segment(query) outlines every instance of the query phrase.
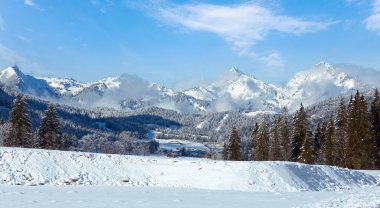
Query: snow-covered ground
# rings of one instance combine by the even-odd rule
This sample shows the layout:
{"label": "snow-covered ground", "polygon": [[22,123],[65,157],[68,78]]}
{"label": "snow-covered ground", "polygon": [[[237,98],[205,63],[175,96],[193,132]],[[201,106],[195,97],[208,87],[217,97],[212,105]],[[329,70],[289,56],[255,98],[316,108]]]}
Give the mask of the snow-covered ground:
{"label": "snow-covered ground", "polygon": [[319,192],[257,192],[224,191],[194,189],[174,188],[137,187],[93,186],[38,186],[34,187],[26,186],[18,186],[0,185],[0,207],[5,208],[68,208],[124,208],[128,207],[135,208],[162,208],[166,207],[187,208],[233,208],[256,207],[280,207],[284,208],[291,207],[347,207],[351,208],[360,207],[380,207],[380,192],[378,187],[359,189],[347,191],[327,192],[323,191]]}
{"label": "snow-covered ground", "polygon": [[267,192],[289,192],[306,191],[337,190],[368,187],[376,184],[376,178],[370,175],[361,172],[329,166],[314,166],[296,163],[284,162],[243,162],[217,161],[206,159],[149,157],[102,154],[38,150],[32,149],[0,148],[0,183],[11,185],[92,185],[133,186],[143,186],[193,188],[219,190],[254,191]]}
{"label": "snow-covered ground", "polygon": [[371,171],[371,174],[328,166],[314,166],[296,163],[284,162],[245,162],[215,161],[207,159],[183,158],[148,157],[84,153],[11,148],[0,148],[0,207],[169,207],[241,207],[245,206],[276,207],[373,207],[380,206],[380,189],[376,184],[377,173]]}

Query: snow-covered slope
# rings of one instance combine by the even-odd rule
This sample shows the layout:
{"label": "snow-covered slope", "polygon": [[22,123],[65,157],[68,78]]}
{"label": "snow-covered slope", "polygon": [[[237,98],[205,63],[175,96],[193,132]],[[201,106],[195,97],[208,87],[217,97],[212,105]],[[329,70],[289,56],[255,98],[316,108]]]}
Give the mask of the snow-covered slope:
{"label": "snow-covered slope", "polygon": [[12,66],[0,71],[0,83],[17,91],[36,96],[41,97],[48,97],[50,98],[55,97],[58,95],[49,85],[45,80],[36,78],[32,76],[23,74],[20,69],[16,66]]}
{"label": "snow-covered slope", "polygon": [[155,83],[151,83],[133,75],[124,74],[122,76],[103,79],[92,84],[85,88],[80,92],[76,94],[74,98],[77,99],[82,106],[103,107],[112,107],[116,109],[123,109],[134,110],[138,108],[154,106],[177,111],[184,113],[198,113],[205,110],[207,103],[171,89],[159,85]]}
{"label": "snow-covered slope", "polygon": [[39,78],[42,79],[46,81],[48,85],[54,89],[57,92],[62,95],[75,95],[82,91],[85,88],[89,86],[89,84],[79,82],[71,78],[65,78],[47,77],[43,77]]}
{"label": "snow-covered slope", "polygon": [[211,101],[211,110],[219,112],[223,111],[234,110],[252,111],[265,109],[274,110],[278,108],[279,106],[277,99],[278,93],[276,88],[261,81],[252,76],[247,75],[238,70],[236,67],[232,67],[230,70],[221,76],[214,82],[207,86],[190,89],[184,92],[186,94],[197,98],[203,100]]}
{"label": "snow-covered slope", "polygon": [[279,88],[285,99],[279,101],[282,106],[287,106],[291,111],[298,107],[301,102],[306,106],[310,105],[323,100],[333,97],[344,95],[358,89],[362,89],[365,87],[355,79],[351,77],[347,74],[343,72],[337,72],[332,65],[325,62],[320,62],[312,68],[308,70],[302,71],[298,73],[287,83],[285,87]]}
{"label": "snow-covered slope", "polygon": [[131,156],[55,151],[9,148],[0,148],[0,184],[41,185],[99,185],[132,186],[176,187],[221,190],[255,191],[264,192],[290,192],[349,189],[373,186],[377,183],[373,176],[356,171],[334,167],[310,165],[286,162],[250,162],[216,161],[205,159],[172,158]]}

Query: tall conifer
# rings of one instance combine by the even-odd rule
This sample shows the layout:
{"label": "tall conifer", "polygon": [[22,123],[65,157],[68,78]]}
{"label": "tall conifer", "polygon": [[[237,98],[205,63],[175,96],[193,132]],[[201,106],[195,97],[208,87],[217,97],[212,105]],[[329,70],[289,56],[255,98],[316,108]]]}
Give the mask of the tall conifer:
{"label": "tall conifer", "polygon": [[39,139],[39,146],[40,148],[51,149],[60,149],[62,146],[62,138],[60,130],[60,125],[55,107],[53,105],[49,105],[48,109],[45,112],[45,117],[42,119],[40,127],[38,131]]}
{"label": "tall conifer", "polygon": [[241,141],[236,128],[234,127],[231,132],[229,143],[229,160],[233,160],[237,161],[241,159]]}
{"label": "tall conifer", "polygon": [[21,95],[17,95],[13,102],[12,109],[10,113],[9,124],[9,132],[7,136],[3,142],[4,146],[21,147],[32,147],[32,126],[27,110],[27,105]]}

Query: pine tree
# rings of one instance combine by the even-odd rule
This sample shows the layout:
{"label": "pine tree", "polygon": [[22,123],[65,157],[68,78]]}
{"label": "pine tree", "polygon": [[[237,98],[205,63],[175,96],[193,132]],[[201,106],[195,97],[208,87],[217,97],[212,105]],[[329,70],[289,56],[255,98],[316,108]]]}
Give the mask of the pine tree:
{"label": "pine tree", "polygon": [[374,142],[371,138],[370,123],[369,115],[366,102],[363,95],[360,95],[358,90],[353,99],[350,100],[350,107],[348,117],[348,143],[346,151],[349,159],[348,167],[357,169],[366,168],[370,168],[373,164],[373,154],[375,146]]}
{"label": "pine tree", "polygon": [[322,134],[322,129],[320,121],[319,123],[318,121],[317,126],[313,137],[312,148],[313,146],[314,157],[317,163],[319,163],[321,162],[319,157],[320,155],[320,148],[321,150],[320,142]]}
{"label": "pine tree", "polygon": [[282,112],[282,116],[280,116],[279,121],[279,128],[280,140],[282,156],[282,160],[289,160],[290,154],[290,146],[291,130],[290,123],[288,117],[288,112],[286,108],[283,108]]}
{"label": "pine tree", "polygon": [[259,129],[257,135],[257,141],[255,159],[257,161],[267,161],[269,158],[269,135],[267,123],[265,120],[259,125]]}
{"label": "pine tree", "polygon": [[256,121],[255,126],[252,132],[251,137],[251,153],[249,159],[250,160],[254,160],[255,158],[257,142],[257,137],[259,129],[259,125]]}
{"label": "pine tree", "polygon": [[333,150],[334,143],[333,145],[334,137],[334,122],[332,118],[330,118],[328,123],[327,125],[326,138],[323,146],[322,149],[324,161],[324,164],[329,165],[333,165],[334,163],[334,158],[333,154],[334,148]]}
{"label": "pine tree", "polygon": [[334,155],[336,161],[336,165],[343,167],[347,167],[348,160],[346,151],[347,147],[347,111],[345,106],[343,96],[340,100],[339,106],[338,106],[336,119],[335,124],[336,128],[335,130]]}
{"label": "pine tree", "polygon": [[53,105],[49,105],[49,106],[45,113],[45,117],[42,119],[38,134],[40,138],[39,142],[39,146],[40,148],[49,149],[61,149],[62,147],[62,139],[60,129],[60,125],[55,107]]}
{"label": "pine tree", "polygon": [[375,160],[375,167],[376,169],[380,169],[380,96],[377,88],[374,92],[373,95],[373,99],[372,99],[370,112],[371,116],[371,129],[372,139],[375,143],[375,145],[376,145],[374,154]]}
{"label": "pine tree", "polygon": [[228,152],[228,148],[226,143],[223,144],[222,159],[224,160],[228,160],[228,154],[229,156]]}
{"label": "pine tree", "polygon": [[[312,135],[310,128],[310,125],[308,121],[308,117],[302,104],[301,104],[300,108],[296,113],[294,118],[293,127],[292,141],[291,143],[292,147],[290,159],[291,161],[295,161],[299,162],[306,161],[308,163],[313,160],[311,159],[313,154],[311,145]],[[302,158],[300,157],[301,155],[301,148],[303,152]],[[311,156],[308,155],[311,154]]]}
{"label": "pine tree", "polygon": [[231,132],[231,134],[229,142],[229,160],[233,160],[238,161],[241,159],[241,141],[236,128],[234,127]]}
{"label": "pine tree", "polygon": [[21,147],[30,147],[32,138],[32,126],[27,110],[27,105],[21,95],[17,95],[13,103],[11,113],[10,111],[9,128],[9,132],[7,136],[3,142],[4,146]]}
{"label": "pine tree", "polygon": [[312,146],[312,136],[311,131],[308,131],[304,139],[303,138],[303,143],[300,149],[300,155],[298,161],[303,163],[310,164],[314,164],[315,160],[314,159],[314,154]]}
{"label": "pine tree", "polygon": [[280,139],[279,132],[279,119],[276,119],[274,123],[272,124],[271,131],[271,147],[270,156],[270,160],[275,161],[281,160],[280,142],[279,139]]}

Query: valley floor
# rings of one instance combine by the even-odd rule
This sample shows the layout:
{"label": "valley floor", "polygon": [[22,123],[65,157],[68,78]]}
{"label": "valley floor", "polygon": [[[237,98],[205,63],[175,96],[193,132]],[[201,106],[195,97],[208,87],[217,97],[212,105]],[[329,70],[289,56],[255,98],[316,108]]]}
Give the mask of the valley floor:
{"label": "valley floor", "polygon": [[5,208],[47,208],[54,207],[58,208],[62,207],[78,208],[89,207],[93,208],[100,207],[114,208],[123,207],[143,208],[162,207],[186,207],[190,208],[211,207],[223,208],[240,207],[380,207],[380,187],[376,187],[341,191],[328,192],[324,191],[314,192],[251,192],[206,190],[198,189],[172,188],[142,187],[122,187],[100,186],[18,186],[0,185],[0,207]]}

